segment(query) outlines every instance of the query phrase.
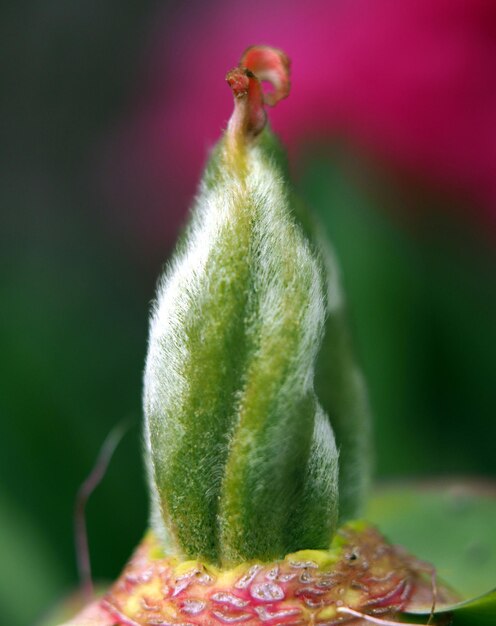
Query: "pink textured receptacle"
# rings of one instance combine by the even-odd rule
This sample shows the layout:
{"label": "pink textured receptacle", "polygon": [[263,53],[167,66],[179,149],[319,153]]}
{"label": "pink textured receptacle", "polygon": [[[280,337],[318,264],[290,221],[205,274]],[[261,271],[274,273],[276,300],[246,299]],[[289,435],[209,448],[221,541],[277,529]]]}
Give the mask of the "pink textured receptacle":
{"label": "pink textured receptacle", "polygon": [[[356,626],[368,623],[370,619],[389,621],[417,601],[426,604],[432,601],[432,583],[416,560],[388,543],[373,527],[367,526],[361,529],[346,527],[340,531],[330,551],[303,551],[289,555],[283,560],[271,563],[250,562],[229,570],[223,570],[195,561],[180,562],[177,558],[164,556],[155,537],[149,534],[140,545],[118,580],[100,602],[86,610],[74,624],[92,626],[120,625],[125,626],[221,626],[225,624],[243,624],[247,626],[262,626],[318,624],[322,626],[345,624]],[[449,601],[449,590],[438,591],[438,602]],[[365,617],[357,617],[354,612]]]}

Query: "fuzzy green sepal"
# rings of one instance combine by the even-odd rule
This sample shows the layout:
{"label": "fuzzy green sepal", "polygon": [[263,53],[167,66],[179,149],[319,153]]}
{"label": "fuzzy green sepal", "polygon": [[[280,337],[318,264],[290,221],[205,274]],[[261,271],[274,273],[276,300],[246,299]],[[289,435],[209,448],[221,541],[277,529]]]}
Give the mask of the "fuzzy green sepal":
{"label": "fuzzy green sepal", "polygon": [[190,225],[177,254],[162,278],[152,319],[146,369],[144,399],[148,466],[153,498],[153,525],[169,548],[179,554],[215,563],[232,564],[250,559],[270,560],[302,548],[327,549],[338,519],[338,455],[330,423],[318,401],[314,389],[314,367],[325,323],[325,303],[321,264],[293,214],[290,191],[267,140],[247,146],[243,155],[232,160],[223,142],[214,150],[196,201]]}
{"label": "fuzzy green sepal", "polygon": [[350,329],[345,295],[341,283],[340,269],[334,250],[317,218],[292,189],[286,155],[275,135],[267,131],[262,138],[265,147],[284,175],[287,188],[291,190],[291,204],[294,214],[316,257],[320,262],[323,279],[326,312],[323,335],[315,370],[315,389],[320,403],[330,419],[339,453],[339,520],[341,524],[348,520],[357,518],[363,514],[371,479],[372,453],[371,414],[365,381],[355,359]]}

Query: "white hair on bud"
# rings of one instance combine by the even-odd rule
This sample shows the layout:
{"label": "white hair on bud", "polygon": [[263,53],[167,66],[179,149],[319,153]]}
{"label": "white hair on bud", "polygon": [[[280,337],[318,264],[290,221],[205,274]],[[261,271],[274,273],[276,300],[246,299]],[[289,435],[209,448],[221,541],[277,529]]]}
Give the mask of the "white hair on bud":
{"label": "white hair on bud", "polygon": [[[237,310],[249,345],[236,385],[231,417],[220,440],[195,459],[199,472],[209,477],[202,491],[204,497],[218,508],[221,530],[233,524],[234,501],[231,496],[236,489],[227,477],[234,463],[236,480],[246,470],[250,476],[261,476],[251,485],[254,490],[270,494],[273,487],[267,483],[277,473],[282,487],[273,494],[284,516],[291,516],[294,485],[287,479],[288,463],[307,464],[308,499],[304,487],[297,497],[307,498],[307,510],[318,503],[323,525],[334,524],[337,517],[337,452],[331,427],[316,399],[314,389],[315,363],[322,339],[327,305],[320,263],[290,209],[287,185],[277,165],[271,161],[263,146],[247,145],[243,169],[222,162],[222,152],[217,152],[212,171],[207,170],[184,241],[161,279],[151,318],[148,353],[144,377],[145,438],[152,498],[152,524],[167,545],[175,545],[176,524],[189,524],[191,518],[177,522],[177,516],[164,501],[164,488],[169,495],[173,484],[157,484],[158,469],[170,468],[174,477],[179,455],[187,464],[188,454],[181,442],[196,416],[184,402],[193,383],[188,374],[195,367],[196,349],[201,351],[202,315],[208,309],[205,325],[208,346],[225,340],[224,330],[214,315],[229,311],[229,301],[223,304],[222,277],[230,287],[228,298],[234,298],[232,287],[246,293],[246,307]],[[292,452],[300,443],[300,427],[305,429],[309,447],[294,461]],[[261,415],[249,399],[261,393],[268,394],[269,404],[261,404]],[[228,259],[236,245],[242,245],[237,267],[231,267]],[[227,367],[227,356],[219,357],[212,367]],[[234,547],[225,559],[235,561],[239,555]],[[192,319],[196,321],[193,339],[187,331]],[[306,421],[300,425],[297,418],[300,404]],[[270,407],[274,417],[269,421],[264,413]],[[181,509],[182,496],[178,494],[175,505]],[[225,350],[237,351],[238,345],[233,345]]]}

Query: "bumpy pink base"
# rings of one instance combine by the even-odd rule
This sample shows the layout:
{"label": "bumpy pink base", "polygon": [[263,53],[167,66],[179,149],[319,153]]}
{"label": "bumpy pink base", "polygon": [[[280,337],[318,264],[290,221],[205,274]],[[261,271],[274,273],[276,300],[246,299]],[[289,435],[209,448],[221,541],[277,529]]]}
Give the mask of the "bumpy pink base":
{"label": "bumpy pink base", "polygon": [[[372,617],[390,620],[413,604],[431,605],[433,597],[433,586],[430,578],[425,575],[426,567],[400,549],[390,545],[374,528],[368,526],[357,530],[347,526],[338,533],[336,545],[329,553],[307,551],[287,556],[284,560],[271,563],[250,563],[228,571],[221,571],[194,561],[179,563],[177,559],[157,557],[160,549],[155,538],[150,535],[143,541],[118,580],[99,605],[111,618],[111,623],[129,626],[170,626],[218,626],[233,624],[274,626],[279,625],[294,626],[308,624],[326,626],[367,624],[364,620],[345,611],[350,610]],[[449,591],[438,589],[438,601],[448,601]]]}

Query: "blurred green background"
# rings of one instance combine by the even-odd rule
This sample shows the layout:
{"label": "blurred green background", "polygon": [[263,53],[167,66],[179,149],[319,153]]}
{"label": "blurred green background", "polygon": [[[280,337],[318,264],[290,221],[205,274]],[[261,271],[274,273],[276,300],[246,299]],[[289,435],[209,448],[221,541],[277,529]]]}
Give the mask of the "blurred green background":
{"label": "blurred green background", "polygon": [[[93,568],[96,579],[114,578],[146,527],[147,507],[140,447],[141,379],[146,346],[148,310],[157,277],[169,251],[165,235],[163,248],[133,240],[134,233],[117,226],[98,184],[99,152],[106,135],[126,109],[158,3],[126,0],[3,3],[0,27],[3,73],[0,155],[2,161],[0,276],[0,622],[14,626],[30,623],[77,584],[72,529],[73,500],[111,426],[128,417],[134,424],[117,450],[105,480],[88,505],[88,524]],[[298,186],[304,198],[321,215],[341,259],[358,352],[369,383],[375,423],[377,477],[452,475],[496,476],[496,387],[494,380],[496,356],[496,246],[460,223],[446,223],[435,217],[419,231],[410,224],[391,217],[389,207],[402,197],[401,183],[381,179],[389,194],[378,193],[377,185],[363,184],[362,169],[344,149],[331,147],[309,151],[301,160]],[[172,11],[177,3],[161,4]]]}

